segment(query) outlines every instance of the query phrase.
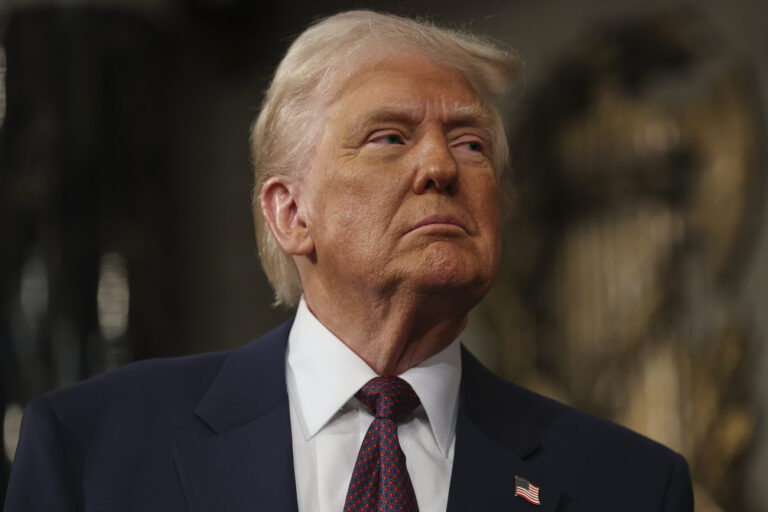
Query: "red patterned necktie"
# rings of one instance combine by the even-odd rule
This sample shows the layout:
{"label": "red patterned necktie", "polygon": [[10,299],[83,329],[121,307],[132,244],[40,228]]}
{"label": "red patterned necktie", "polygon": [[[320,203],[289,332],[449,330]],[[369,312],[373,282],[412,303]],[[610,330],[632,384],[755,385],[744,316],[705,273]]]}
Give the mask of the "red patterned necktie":
{"label": "red patterned necktie", "polygon": [[344,512],[419,512],[412,483],[406,468],[405,457],[400,445],[397,432],[397,423],[407,417],[419,404],[419,399],[410,385],[399,377],[391,376],[381,376],[373,379],[360,389],[355,395],[362,403],[375,412],[375,417],[365,436],[358,455],[345,502]]}

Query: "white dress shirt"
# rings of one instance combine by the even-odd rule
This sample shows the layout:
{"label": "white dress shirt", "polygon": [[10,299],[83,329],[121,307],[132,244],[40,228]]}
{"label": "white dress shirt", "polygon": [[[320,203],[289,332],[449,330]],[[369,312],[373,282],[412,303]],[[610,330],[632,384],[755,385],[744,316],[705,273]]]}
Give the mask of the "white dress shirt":
{"label": "white dress shirt", "polygon": [[[314,317],[302,297],[288,340],[286,377],[290,408],[294,464],[299,510],[303,512],[342,512],[352,472],[363,438],[374,416],[353,396],[362,386],[377,375],[369,366]],[[455,431],[461,370],[459,341],[454,341],[450,346],[399,376],[411,385],[421,401],[411,418],[399,424],[398,433],[420,512],[445,512],[454,457]]]}

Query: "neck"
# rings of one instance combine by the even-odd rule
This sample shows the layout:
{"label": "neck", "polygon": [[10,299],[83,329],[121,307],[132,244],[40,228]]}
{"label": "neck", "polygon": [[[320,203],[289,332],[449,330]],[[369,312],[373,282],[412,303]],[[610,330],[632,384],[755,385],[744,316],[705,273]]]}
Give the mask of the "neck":
{"label": "neck", "polygon": [[398,375],[442,350],[457,338],[466,325],[469,311],[474,304],[462,307],[462,300],[442,295],[408,294],[400,293],[387,297],[364,297],[348,295],[342,298],[328,294],[323,290],[305,289],[305,299],[310,310],[323,324],[372,368],[379,375]]}

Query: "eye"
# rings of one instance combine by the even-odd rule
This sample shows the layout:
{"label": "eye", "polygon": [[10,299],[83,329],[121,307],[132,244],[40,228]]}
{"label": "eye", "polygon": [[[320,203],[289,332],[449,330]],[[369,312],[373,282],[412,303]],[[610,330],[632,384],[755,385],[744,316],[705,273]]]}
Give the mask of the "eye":
{"label": "eye", "polygon": [[466,138],[462,137],[452,145],[457,148],[471,152],[476,153],[483,153],[485,148],[484,142],[475,138]]}
{"label": "eye", "polygon": [[405,143],[403,138],[400,134],[394,133],[386,133],[372,137],[369,141],[373,143],[387,145],[404,145]]}
{"label": "eye", "polygon": [[384,141],[388,144],[404,144],[403,140],[402,139],[399,135],[395,134],[389,134],[383,137]]}
{"label": "eye", "polygon": [[477,141],[470,141],[466,143],[467,147],[470,151],[477,152],[481,152],[483,151],[483,147],[481,143]]}

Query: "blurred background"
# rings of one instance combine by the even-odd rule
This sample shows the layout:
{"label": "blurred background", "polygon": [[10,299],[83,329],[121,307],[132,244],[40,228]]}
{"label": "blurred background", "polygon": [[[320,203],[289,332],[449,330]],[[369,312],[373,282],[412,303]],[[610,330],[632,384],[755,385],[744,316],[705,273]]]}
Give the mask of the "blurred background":
{"label": "blurred background", "polygon": [[504,262],[497,284],[472,317],[463,341],[494,371],[542,393],[626,425],[683,452],[692,468],[698,511],[768,510],[768,425],[765,420],[768,403],[768,220],[765,206],[768,85],[768,3],[761,0],[679,2],[639,0],[478,0],[466,4],[416,0],[406,5],[380,1],[136,0],[0,0],[0,405],[4,448],[0,462],[0,490],[4,491],[24,404],[33,396],[138,359],[228,349],[253,339],[288,318],[292,312],[271,307],[272,295],[257,260],[250,211],[249,128],[272,72],[293,38],[317,17],[360,6],[417,17],[490,35],[515,47],[523,64],[520,85],[504,108],[512,151],[511,206],[505,229]]}

